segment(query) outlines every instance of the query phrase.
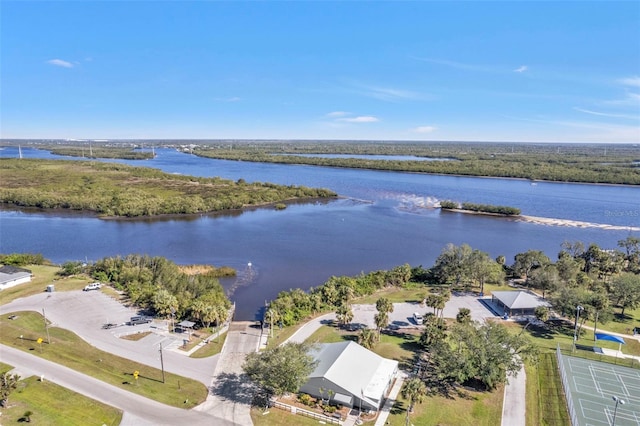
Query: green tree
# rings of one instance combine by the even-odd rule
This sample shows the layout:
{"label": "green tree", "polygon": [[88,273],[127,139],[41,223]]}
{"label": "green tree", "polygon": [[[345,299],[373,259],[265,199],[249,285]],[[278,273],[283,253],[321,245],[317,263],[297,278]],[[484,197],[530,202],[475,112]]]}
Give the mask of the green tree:
{"label": "green tree", "polygon": [[530,282],[533,287],[542,290],[542,297],[544,298],[547,291],[554,291],[558,286],[560,279],[555,265],[551,264],[547,264],[534,270],[531,274]]}
{"label": "green tree", "polygon": [[617,306],[621,308],[621,313],[623,316],[626,308],[634,309],[640,305],[640,275],[626,272],[615,277],[612,282],[611,291],[611,295]]}
{"label": "green tree", "polygon": [[442,283],[453,283],[455,286],[469,279],[469,258],[472,252],[472,248],[466,244],[459,246],[449,243],[445,247],[436,260],[432,270],[436,278]]}
{"label": "green tree", "polygon": [[374,317],[374,321],[376,325],[378,333],[378,340],[380,337],[381,330],[388,326],[389,319],[389,315],[386,311],[382,311],[377,313],[376,313]]}
{"label": "green tree", "polygon": [[377,341],[377,335],[375,331],[369,328],[362,328],[358,337],[358,343],[362,346],[368,349],[373,349]]}
{"label": "green tree", "polygon": [[21,377],[17,374],[11,374],[8,372],[4,372],[0,377],[0,406],[7,407],[9,399],[10,394],[16,389],[17,389],[18,383]]}
{"label": "green tree", "polygon": [[288,343],[260,352],[251,353],[247,356],[242,368],[249,378],[259,385],[270,395],[280,396],[286,393],[296,393],[306,381],[317,365],[317,362],[310,353],[312,346],[305,343]]}
{"label": "green tree", "polygon": [[413,410],[415,403],[422,403],[426,397],[427,393],[427,389],[423,381],[417,377],[413,377],[405,382],[401,392],[403,397],[408,400],[408,407],[406,411],[406,418],[405,425],[409,426],[409,417]]}
{"label": "green tree", "polygon": [[526,284],[528,285],[531,272],[534,268],[542,267],[551,263],[550,259],[541,251],[537,250],[529,250],[525,252],[516,254],[513,269],[518,275],[525,277]]}
{"label": "green tree", "polygon": [[473,250],[468,259],[468,269],[470,278],[480,287],[480,293],[484,294],[484,286],[485,282],[491,282],[496,283],[501,282],[504,278],[504,274],[502,266],[489,257],[488,253],[478,250]]}
{"label": "green tree", "polygon": [[344,303],[337,308],[336,313],[337,318],[340,325],[345,326],[352,321],[354,316],[351,305]]}
{"label": "green tree", "polygon": [[633,236],[629,235],[626,239],[618,241],[618,246],[625,249],[625,259],[627,263],[625,270],[626,272],[640,273],[640,237]]}
{"label": "green tree", "polygon": [[172,309],[176,309],[178,307],[178,303],[177,298],[173,295],[167,290],[163,288],[161,288],[153,295],[152,302],[154,310],[161,316],[168,316],[172,314]]}
{"label": "green tree", "polygon": [[469,323],[471,320],[471,312],[469,308],[459,308],[459,312],[456,316],[456,321],[459,323]]}

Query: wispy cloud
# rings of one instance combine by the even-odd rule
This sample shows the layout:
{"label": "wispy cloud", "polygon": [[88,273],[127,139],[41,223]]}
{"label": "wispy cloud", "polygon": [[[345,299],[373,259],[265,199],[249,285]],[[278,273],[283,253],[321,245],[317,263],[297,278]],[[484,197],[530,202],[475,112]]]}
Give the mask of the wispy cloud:
{"label": "wispy cloud", "polygon": [[412,129],[411,130],[412,132],[417,133],[425,134],[426,133],[431,133],[438,129],[434,126],[419,126]]}
{"label": "wispy cloud", "polygon": [[350,113],[343,111],[335,111],[326,114],[326,117],[331,118],[337,118],[346,116],[350,115]]}
{"label": "wispy cloud", "polygon": [[633,76],[635,77],[631,77],[620,79],[619,78],[618,82],[626,86],[629,86],[640,87],[640,76]]}
{"label": "wispy cloud", "polygon": [[415,57],[414,55],[414,59],[435,64],[457,69],[470,71],[493,72],[498,71],[496,68],[483,65],[465,63],[443,59],[429,58]]}
{"label": "wispy cloud", "polygon": [[629,119],[638,120],[639,118],[640,117],[636,116],[624,114],[606,113],[594,111],[589,110],[576,107],[572,108],[577,111],[592,115],[607,117]]}
{"label": "wispy cloud", "polygon": [[519,68],[512,70],[517,73],[522,73],[528,70],[528,66],[524,65],[517,67]]}
{"label": "wispy cloud", "polygon": [[71,63],[60,59],[50,59],[52,60],[45,61],[49,64],[56,66],[67,68],[72,68],[75,66]]}
{"label": "wispy cloud", "polygon": [[390,88],[370,86],[364,86],[363,88],[366,92],[364,93],[368,96],[378,99],[388,101],[393,101],[410,99],[414,99],[418,97],[418,94],[414,92],[406,90]]}
{"label": "wispy cloud", "polygon": [[625,94],[627,96],[621,99],[608,100],[601,102],[605,105],[612,106],[632,106],[636,107],[640,106],[640,93],[634,93],[630,92]]}
{"label": "wispy cloud", "polygon": [[238,102],[242,100],[240,97],[234,96],[232,97],[220,97],[214,98],[215,101],[224,102]]}
{"label": "wispy cloud", "polygon": [[356,117],[351,117],[339,118],[336,120],[342,122],[355,123],[366,123],[377,122],[380,120],[379,119],[373,116],[358,116]]}

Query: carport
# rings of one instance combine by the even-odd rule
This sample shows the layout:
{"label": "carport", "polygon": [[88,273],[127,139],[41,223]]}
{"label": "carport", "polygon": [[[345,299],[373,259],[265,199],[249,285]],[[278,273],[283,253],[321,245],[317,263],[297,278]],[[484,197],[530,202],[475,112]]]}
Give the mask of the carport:
{"label": "carport", "polygon": [[177,326],[180,327],[181,332],[187,332],[188,334],[188,339],[190,340],[191,333],[192,333],[195,322],[185,320],[177,324]]}

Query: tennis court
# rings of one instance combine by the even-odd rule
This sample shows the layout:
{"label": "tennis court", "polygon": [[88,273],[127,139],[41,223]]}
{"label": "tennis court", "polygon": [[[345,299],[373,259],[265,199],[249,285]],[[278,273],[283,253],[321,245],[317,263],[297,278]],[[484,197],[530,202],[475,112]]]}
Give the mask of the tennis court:
{"label": "tennis court", "polygon": [[640,426],[640,370],[618,366],[611,364],[563,355],[558,359],[564,369],[566,392],[572,418],[581,426],[611,426],[613,419],[616,403],[612,397],[616,396],[626,403],[618,405],[615,421],[615,426]]}

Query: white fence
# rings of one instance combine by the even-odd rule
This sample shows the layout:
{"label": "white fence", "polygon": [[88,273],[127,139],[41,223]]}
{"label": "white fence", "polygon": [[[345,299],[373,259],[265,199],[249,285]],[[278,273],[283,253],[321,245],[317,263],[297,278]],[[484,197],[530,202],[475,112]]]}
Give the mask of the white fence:
{"label": "white fence", "polygon": [[569,411],[572,426],[580,426],[576,413],[572,398],[571,390],[565,370],[563,360],[563,356],[561,353],[559,344],[556,351],[558,367],[560,372],[561,377],[565,395]]}
{"label": "white fence", "polygon": [[330,424],[334,424],[341,425],[341,419],[336,418],[317,413],[310,411],[297,407],[282,403],[278,401],[272,401],[273,406],[291,412],[295,414],[301,415],[323,421]]}

